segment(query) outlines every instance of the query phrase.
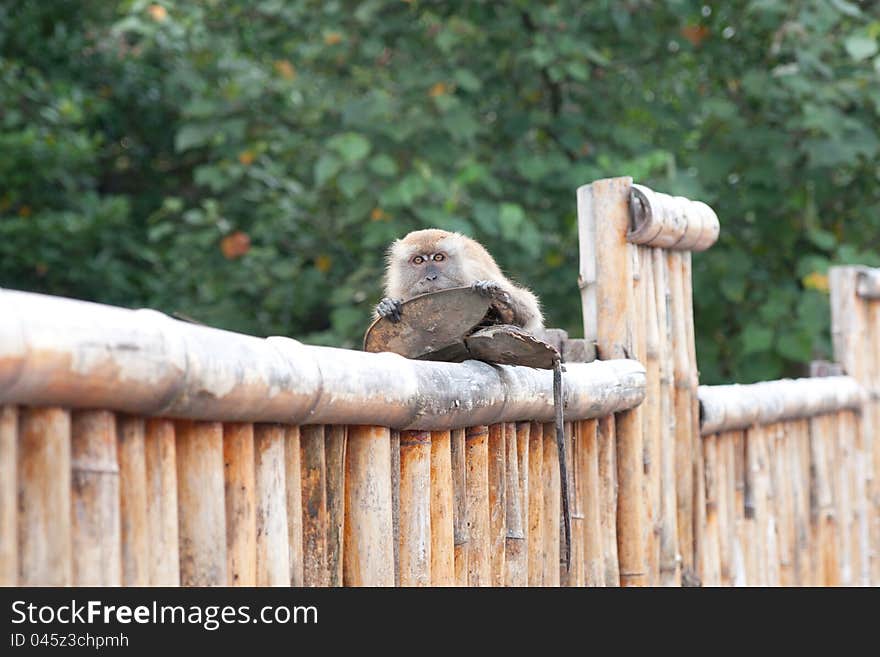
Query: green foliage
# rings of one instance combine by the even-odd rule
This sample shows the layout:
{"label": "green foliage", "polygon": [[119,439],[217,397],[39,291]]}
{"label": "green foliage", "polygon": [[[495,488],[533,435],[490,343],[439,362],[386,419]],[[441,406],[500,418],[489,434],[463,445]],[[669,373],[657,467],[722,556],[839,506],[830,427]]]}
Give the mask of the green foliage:
{"label": "green foliage", "polygon": [[379,295],[384,247],[409,230],[430,225],[466,232],[485,242],[503,267],[542,296],[550,323],[579,334],[575,188],[596,178],[626,174],[659,190],[700,198],[717,208],[723,238],[710,252],[694,255],[698,348],[704,381],[751,380],[800,373],[801,362],[828,354],[827,267],[837,263],[880,264],[880,144],[876,132],[880,102],[880,13],[873,4],[826,0],[805,3],[759,0],[707,4],[629,0],[625,2],[477,3],[274,0],[74,2],[21,1],[0,5],[0,284],[130,306],[151,306],[254,335],[283,334],[321,343],[356,347]]}

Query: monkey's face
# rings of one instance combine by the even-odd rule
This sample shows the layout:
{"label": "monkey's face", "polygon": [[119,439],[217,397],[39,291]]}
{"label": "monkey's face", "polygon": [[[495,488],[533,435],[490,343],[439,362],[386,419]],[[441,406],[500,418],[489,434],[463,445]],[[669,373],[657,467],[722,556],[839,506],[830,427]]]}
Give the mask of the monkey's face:
{"label": "monkey's face", "polygon": [[450,254],[443,251],[417,253],[410,256],[405,266],[408,271],[411,284],[410,288],[413,295],[421,294],[454,287],[460,285],[457,269]]}

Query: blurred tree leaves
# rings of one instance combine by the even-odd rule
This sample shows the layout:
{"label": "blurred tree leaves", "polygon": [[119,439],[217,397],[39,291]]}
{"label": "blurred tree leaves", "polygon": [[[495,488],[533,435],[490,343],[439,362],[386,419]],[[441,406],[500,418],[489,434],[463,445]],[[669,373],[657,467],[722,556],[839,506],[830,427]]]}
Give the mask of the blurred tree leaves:
{"label": "blurred tree leaves", "polygon": [[395,237],[427,224],[464,231],[486,243],[504,269],[542,295],[549,322],[579,335],[575,188],[596,178],[626,174],[660,190],[702,199],[717,208],[723,238],[712,250],[694,256],[698,348],[703,381],[750,380],[802,373],[803,361],[829,355],[827,268],[836,263],[880,264],[880,144],[876,132],[880,102],[880,10],[874,4],[837,0],[791,3],[780,0],[738,0],[730,3],[626,2],[468,3],[278,0],[19,2],[0,7],[0,284],[130,306],[150,306],[257,335],[286,334],[317,343],[356,346],[379,296],[384,247]]}

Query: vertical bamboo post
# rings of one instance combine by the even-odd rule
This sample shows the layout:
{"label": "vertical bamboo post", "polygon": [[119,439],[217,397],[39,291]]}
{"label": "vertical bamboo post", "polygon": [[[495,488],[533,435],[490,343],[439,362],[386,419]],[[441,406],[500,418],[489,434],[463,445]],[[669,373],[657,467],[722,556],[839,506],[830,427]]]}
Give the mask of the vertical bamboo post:
{"label": "vertical bamboo post", "polygon": [[543,565],[542,586],[547,587],[560,587],[560,533],[561,511],[561,487],[559,467],[559,455],[555,439],[555,423],[544,423],[542,431],[543,435],[549,439],[543,440],[543,471],[542,475],[543,483]]}
{"label": "vertical bamboo post", "polygon": [[451,431],[433,431],[431,437],[430,472],[431,491],[430,508],[431,559],[430,568],[432,586],[452,586],[456,584],[455,575],[454,552],[455,541],[453,476],[452,471]]}
{"label": "vertical bamboo post", "polygon": [[543,586],[544,523],[543,519],[544,509],[544,471],[543,424],[533,421],[529,426],[528,526],[528,586]]}
{"label": "vertical bamboo post", "polygon": [[344,512],[344,483],[346,435],[347,431],[345,425],[331,425],[326,428],[325,439],[327,517],[327,554],[328,586],[339,587],[343,586],[343,534]]}
{"label": "vertical bamboo post", "polygon": [[73,583],[71,531],[71,427],[70,414],[61,408],[22,408],[20,412],[17,453],[18,493],[18,586],[67,586]]}
{"label": "vertical bamboo post", "polygon": [[451,458],[453,495],[454,572],[455,586],[468,586],[468,543],[469,537],[467,513],[466,452],[465,429],[461,428],[451,431]]}
{"label": "vertical bamboo post", "polygon": [[[580,437],[574,422],[565,422],[568,452],[566,456],[569,464],[569,488],[572,499],[571,509],[572,517],[571,564],[568,586],[584,587],[586,583],[585,556],[585,517],[583,495],[583,471],[580,467]],[[565,569],[565,564],[561,563],[561,568]]]}
{"label": "vertical bamboo post", "polygon": [[797,582],[798,586],[817,586],[813,576],[814,566],[812,559],[811,543],[810,455],[809,419],[803,419],[798,422],[799,426],[798,438],[792,451],[792,469],[796,471],[794,491],[795,504],[797,512],[796,530]]}
{"label": "vertical bamboo post", "polygon": [[866,382],[868,387],[869,399],[863,411],[862,423],[865,434],[865,453],[867,477],[867,490],[869,543],[872,547],[869,555],[870,575],[870,585],[880,587],[880,400],[880,350],[876,347],[880,342],[880,300],[868,300],[867,304],[868,310],[868,345],[876,345],[866,351],[868,357]]}
{"label": "vertical bamboo post", "polygon": [[766,427],[763,433],[765,456],[765,469],[767,497],[766,513],[766,528],[763,539],[766,543],[767,566],[767,585],[777,587],[781,585],[780,558],[779,536],[780,516],[779,506],[780,496],[780,483],[777,478],[777,474],[775,465],[781,424],[776,423]]}
{"label": "vertical bamboo post", "polygon": [[[285,428],[279,424],[257,424],[254,428],[254,473],[256,544],[255,572],[257,586],[289,586],[291,580],[288,535],[287,499],[285,465]],[[336,585],[341,586],[341,576]]]}
{"label": "vertical bamboo post", "polygon": [[490,534],[491,586],[503,586],[505,581],[506,504],[505,468],[506,450],[506,441],[504,424],[494,424],[489,426],[488,447],[489,528]]}
{"label": "vertical bamboo post", "polygon": [[353,425],[348,427],[348,435],[345,464],[345,513],[343,551],[344,582],[346,586],[394,586],[394,555],[392,519],[391,461],[390,430],[382,427]]}
{"label": "vertical bamboo post", "polygon": [[645,324],[644,338],[645,342],[644,355],[646,371],[646,395],[643,403],[644,445],[645,531],[646,566],[649,574],[648,583],[655,586],[660,584],[661,480],[661,423],[663,422],[661,392],[660,339],[659,315],[657,305],[656,283],[654,279],[653,248],[641,247],[639,251],[642,282],[641,287],[644,298],[643,313]]}
{"label": "vertical bamboo post", "polygon": [[145,459],[148,494],[147,504],[148,534],[150,541],[149,581],[151,586],[179,586],[180,582],[177,467],[175,427],[171,420],[161,419],[150,419],[146,421],[145,438]]}
{"label": "vertical bamboo post", "polygon": [[302,477],[301,460],[301,440],[300,427],[295,425],[286,425],[285,430],[285,470],[287,501],[288,537],[290,585],[296,587],[304,587],[303,532]]}
{"label": "vertical bamboo post", "polygon": [[[849,538],[845,539],[850,545],[851,555],[841,554],[844,583],[871,585],[873,572],[880,576],[880,551],[876,546],[880,540],[880,495],[875,497],[878,489],[876,479],[880,472],[874,468],[880,467],[880,446],[875,435],[879,429],[880,415],[877,409],[880,358],[876,338],[877,302],[861,297],[860,278],[868,274],[864,267],[831,267],[829,274],[831,301],[832,338],[835,357],[847,374],[853,377],[868,390],[868,398],[861,419],[860,431],[855,431],[848,456],[852,463],[850,500],[843,499],[842,503],[851,505],[855,517],[840,519],[840,530],[845,533],[852,522]],[[847,425],[848,419],[839,420]]]}
{"label": "vertical bamboo post", "polygon": [[[734,500],[735,483],[734,466],[734,453],[733,448],[734,440],[732,432],[724,432],[718,435],[717,451],[718,463],[717,498],[719,537],[719,565],[720,585],[730,587],[733,583],[733,552],[735,540],[735,523]],[[707,502],[709,491],[707,476]]]}
{"label": "vertical bamboo post", "polygon": [[504,464],[505,486],[505,534],[504,557],[504,586],[527,586],[527,556],[522,504],[520,462],[518,452],[517,428],[515,422],[504,423],[505,460]]}
{"label": "vertical bamboo post", "polygon": [[223,431],[221,422],[177,421],[176,426],[176,455],[178,490],[179,546],[180,554],[180,578],[182,586],[227,586],[227,562],[224,493]]}
{"label": "vertical bamboo post", "polygon": [[[633,271],[634,247],[625,241],[629,223],[629,197],[632,181],[629,177],[598,180],[578,189],[579,232],[583,259],[586,253],[595,259],[595,285],[590,284],[582,262],[582,284],[589,285],[583,296],[585,319],[585,338],[595,334],[598,354],[603,359],[638,357],[640,331],[635,317],[636,291],[641,286]],[[618,497],[617,530],[619,577],[621,585],[645,585],[646,575],[643,524],[643,433],[641,406],[617,414],[615,431],[617,458]],[[586,316],[589,306],[595,307],[596,318]]]}
{"label": "vertical bamboo post", "polygon": [[790,454],[792,441],[795,437],[796,428],[794,422],[784,422],[777,436],[775,452],[775,465],[776,495],[778,519],[780,586],[792,586],[796,585],[795,528],[794,489],[796,473],[792,472],[789,468],[791,461]]}
{"label": "vertical bamboo post", "polygon": [[150,538],[148,520],[148,494],[145,439],[145,423],[142,418],[132,417],[118,417],[117,424],[119,475],[120,519],[122,565],[122,585],[127,586],[148,586],[150,582]]}
{"label": "vertical bamboo post", "polygon": [[467,428],[465,451],[466,449],[467,524],[469,529],[468,546],[468,586],[491,586],[491,565],[490,546],[488,461],[489,457],[489,427],[484,425]]}
{"label": "vertical bamboo post", "polygon": [[694,543],[694,559],[696,571],[702,573],[702,549],[701,538],[706,534],[706,497],[704,473],[703,454],[701,446],[698,392],[699,376],[696,353],[693,302],[692,255],[691,251],[684,251],[680,254],[682,270],[682,300],[684,308],[685,341],[687,358],[687,378],[688,382],[687,395],[690,407],[690,425],[691,453],[694,459],[693,467],[694,515],[693,521]]}
{"label": "vertical bamboo post", "polygon": [[14,406],[0,406],[0,587],[16,586],[17,582],[18,558],[17,554],[18,542],[16,523],[17,517],[17,471],[18,412]]}
{"label": "vertical bamboo post", "polygon": [[833,459],[833,420],[830,415],[810,418],[811,468],[813,475],[811,496],[812,500],[812,515],[814,543],[817,548],[813,558],[817,565],[817,584],[827,586],[836,586],[840,584],[839,542],[836,512],[834,504]]}
{"label": "vertical bamboo post", "polygon": [[400,587],[429,586],[431,582],[430,566],[431,562],[431,514],[430,505],[431,497],[430,474],[431,436],[430,431],[401,431],[400,436],[400,510],[399,521],[400,533],[399,553]]}
{"label": "vertical bamboo post", "polygon": [[119,472],[116,439],[115,417],[110,411],[74,411],[71,420],[72,488],[71,492],[72,520],[73,585],[78,586],[117,586],[121,584],[121,554],[119,492]]}
{"label": "vertical bamboo post", "polygon": [[743,449],[743,498],[744,520],[741,539],[744,554],[745,582],[746,586],[760,586],[765,585],[759,565],[759,557],[757,507],[758,491],[756,487],[759,468],[757,462],[758,447],[757,447],[759,428],[754,427],[744,432]]}
{"label": "vertical bamboo post", "polygon": [[721,586],[720,549],[719,502],[720,473],[718,460],[718,448],[719,438],[717,434],[702,438],[702,449],[704,456],[705,477],[706,485],[706,531],[704,537],[704,544],[702,586]]}
{"label": "vertical bamboo post", "polygon": [[578,437],[578,468],[581,474],[580,492],[583,512],[583,537],[584,585],[590,587],[604,586],[604,564],[601,519],[601,503],[599,469],[598,421],[594,419],[578,421],[577,425]]}
{"label": "vertical bamboo post", "polygon": [[223,427],[223,444],[227,561],[227,583],[232,586],[256,586],[256,541],[254,427],[252,423],[225,423]]}
{"label": "vertical bamboo post", "polygon": [[662,586],[678,586],[681,582],[680,559],[678,544],[676,475],[676,436],[675,391],[673,384],[674,356],[672,345],[673,317],[671,311],[671,295],[666,257],[662,249],[656,248],[652,250],[652,264],[658,334],[659,395],[661,424],[658,428],[660,435],[659,457],[660,493],[659,578]]}
{"label": "vertical bamboo post", "polygon": [[531,459],[535,457],[530,454],[530,442],[532,423],[527,421],[522,421],[514,424],[519,477],[520,511],[520,524],[523,537],[522,541],[521,572],[516,585],[529,586],[529,563],[530,485]]}
{"label": "vertical bamboo post", "polygon": [[600,489],[600,521],[603,550],[603,578],[605,586],[613,587],[620,586],[620,578],[618,562],[617,520],[617,508],[618,486],[617,482],[615,424],[613,416],[606,416],[598,419],[598,470]]}
{"label": "vertical bamboo post", "polygon": [[747,551],[749,547],[746,543],[748,536],[751,519],[749,514],[753,512],[753,507],[747,512],[746,482],[747,478],[746,472],[747,464],[746,453],[747,433],[743,431],[736,431],[733,437],[733,464],[734,494],[733,501],[734,515],[733,582],[733,586],[745,586],[752,583],[748,578],[751,563]]}
{"label": "vertical bamboo post", "polygon": [[392,500],[392,524],[394,556],[393,560],[394,568],[394,586],[400,586],[400,477],[401,470],[400,453],[400,431],[391,429],[390,438],[390,445]]}
{"label": "vertical bamboo post", "polygon": [[671,292],[672,338],[675,430],[675,463],[678,541],[679,552],[681,556],[682,580],[693,583],[697,576],[695,559],[694,516],[694,504],[695,500],[694,477],[693,433],[690,395],[691,381],[687,347],[687,327],[682,262],[680,253],[670,251],[667,255],[667,273]]}
{"label": "vertical bamboo post", "polygon": [[323,425],[307,425],[300,428],[303,519],[303,555],[304,585],[308,587],[323,587],[328,585],[327,558],[327,506],[325,450],[325,429]]}

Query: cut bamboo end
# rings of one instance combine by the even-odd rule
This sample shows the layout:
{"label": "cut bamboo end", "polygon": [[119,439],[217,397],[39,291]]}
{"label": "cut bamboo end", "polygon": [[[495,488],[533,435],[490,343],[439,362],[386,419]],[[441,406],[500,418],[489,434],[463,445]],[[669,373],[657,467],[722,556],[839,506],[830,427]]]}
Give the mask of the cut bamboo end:
{"label": "cut bamboo end", "polygon": [[788,379],[744,385],[699,386],[701,432],[703,436],[726,431],[748,428],[755,425],[764,425],[784,420],[801,419],[823,414],[834,413],[847,409],[860,409],[865,401],[865,392],[855,379],[846,375],[817,378]]}
{"label": "cut bamboo end", "polygon": [[874,268],[863,268],[858,268],[856,287],[857,294],[861,297],[872,300],[880,300],[880,269]]}
{"label": "cut bamboo end", "polygon": [[706,250],[713,245],[719,236],[720,226],[716,213],[709,206],[702,202],[656,192],[642,185],[633,184],[630,195],[630,228],[627,236],[628,242],[669,249],[696,251]]}

